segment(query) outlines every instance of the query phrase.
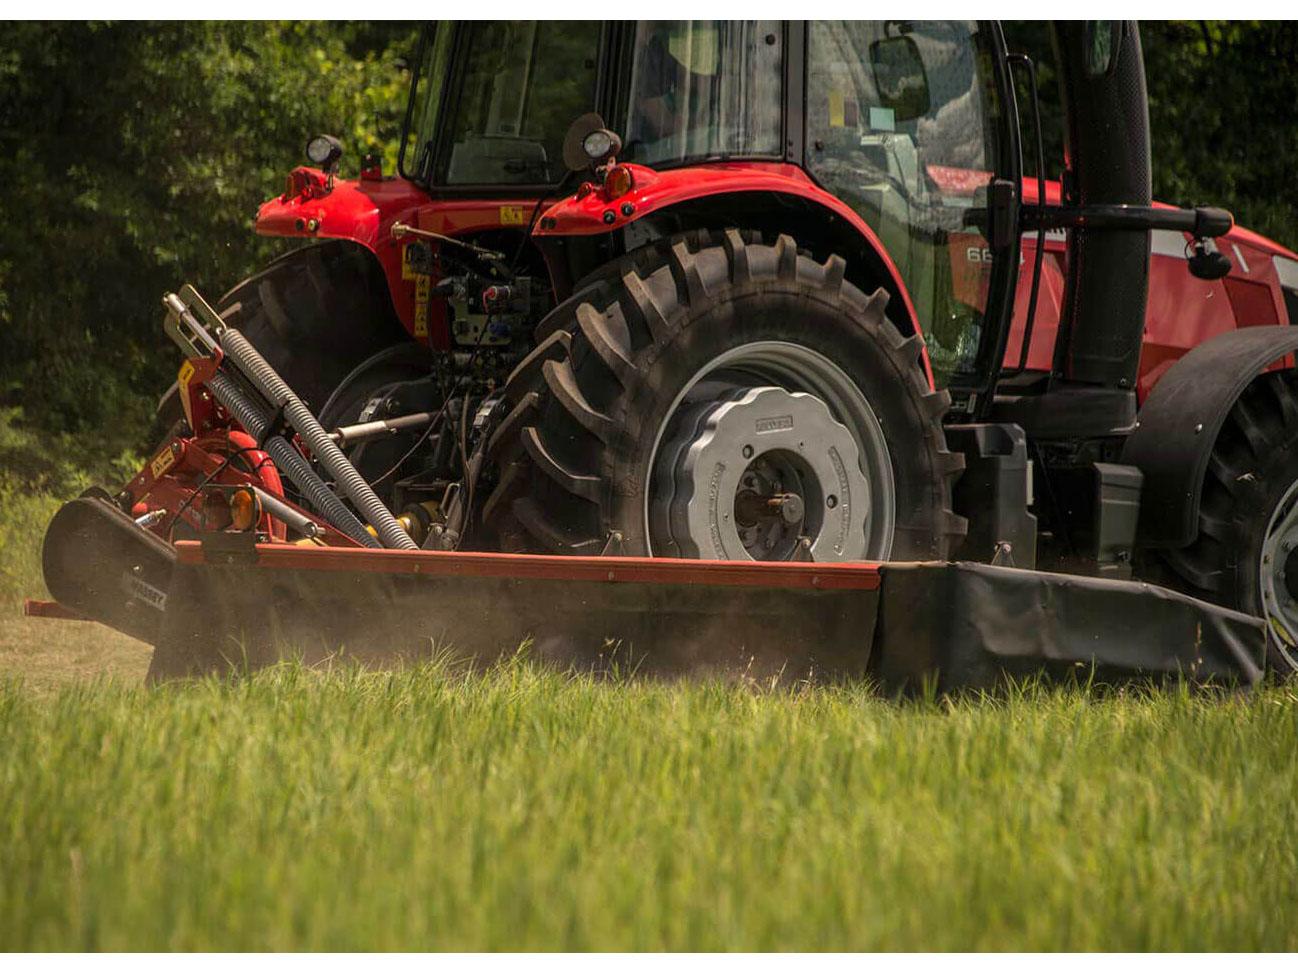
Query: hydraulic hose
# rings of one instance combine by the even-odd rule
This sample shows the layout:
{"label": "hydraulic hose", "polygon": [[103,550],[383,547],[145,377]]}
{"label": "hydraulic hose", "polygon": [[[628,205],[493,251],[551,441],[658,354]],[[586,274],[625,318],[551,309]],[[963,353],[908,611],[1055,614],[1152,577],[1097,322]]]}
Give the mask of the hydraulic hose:
{"label": "hydraulic hose", "polygon": [[[263,448],[280,469],[304,494],[310,506],[341,531],[363,545],[376,548],[380,545],[343,502],[314,471],[308,461],[282,436],[272,436],[266,439]],[[204,383],[215,398],[254,438],[261,439],[269,423],[262,411],[234,381],[218,372]]]}
{"label": "hydraulic hose", "polygon": [[256,389],[276,408],[282,408],[285,420],[300,436],[312,454],[334,478],[338,485],[376,531],[384,547],[417,551],[417,546],[366,481],[354,467],[305,405],[245,337],[235,329],[226,327],[219,332],[217,338],[225,354]]}

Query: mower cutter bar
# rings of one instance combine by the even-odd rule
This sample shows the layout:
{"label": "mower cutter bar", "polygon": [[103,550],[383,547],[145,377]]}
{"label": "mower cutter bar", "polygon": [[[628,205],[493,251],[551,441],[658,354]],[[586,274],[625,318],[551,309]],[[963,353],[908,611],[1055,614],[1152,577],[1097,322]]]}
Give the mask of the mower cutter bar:
{"label": "mower cutter bar", "polygon": [[1063,575],[968,563],[804,564],[340,549],[231,542],[228,536],[214,543],[181,542],[150,677],[156,679],[258,667],[288,656],[310,663],[345,657],[367,666],[416,661],[435,652],[486,663],[530,641],[534,656],[559,666],[598,670],[613,665],[647,675],[715,674],[760,678],[875,678],[892,691],[931,682],[944,689],[994,686],[1005,677],[1040,674],[1114,681],[1184,677],[1195,681],[1250,685],[1260,679],[1266,637],[1260,620],[1147,584]]}
{"label": "mower cutter bar", "polygon": [[254,543],[251,534],[218,533],[171,545],[159,540],[101,498],[84,497],[67,504],[52,522],[45,549],[46,584],[63,605],[155,645],[149,680],[249,671],[290,657],[312,665],[344,659],[372,668],[409,664],[437,655],[485,664],[527,644],[536,659],[563,667],[669,676],[695,674],[786,680],[874,678],[890,691],[931,683],[942,689],[995,687],[1006,675],[1088,678],[1109,682],[1148,678],[1249,685],[1261,678],[1266,636],[1263,621],[1148,584],[962,563],[808,564],[390,550]]}

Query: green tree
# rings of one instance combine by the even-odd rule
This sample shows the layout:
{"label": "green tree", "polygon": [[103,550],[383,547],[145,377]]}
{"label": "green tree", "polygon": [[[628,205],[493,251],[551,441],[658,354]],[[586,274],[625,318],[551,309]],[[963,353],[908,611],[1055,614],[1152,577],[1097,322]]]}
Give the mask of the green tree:
{"label": "green tree", "polygon": [[[1292,177],[1293,160],[1298,156],[1298,126],[1293,117],[1298,100],[1298,73],[1290,69],[1298,60],[1298,22],[1181,22],[1153,21],[1140,24],[1146,65],[1152,138],[1154,196],[1161,201],[1180,205],[1215,204],[1231,209],[1239,223],[1291,247],[1298,247],[1298,184]],[[1038,65],[1047,175],[1057,177],[1063,166],[1063,125],[1055,63],[1046,21],[1007,23],[1006,32],[1009,48],[1029,54]],[[1019,78],[1018,92],[1024,116],[1025,136],[1031,137],[1026,85]],[[1028,168],[1032,171],[1030,142],[1025,141]]]}
{"label": "green tree", "polygon": [[287,244],[255,237],[249,223],[257,205],[280,189],[309,135],[328,130],[348,144],[352,170],[367,147],[383,146],[392,171],[408,76],[399,56],[412,50],[416,31],[405,23],[357,27],[319,23],[14,23],[0,37],[0,251],[0,400],[21,407],[28,423],[54,432],[95,433],[117,445],[136,442],[148,427],[151,404],[170,380],[176,357],[160,334],[160,294],[189,279],[209,294],[219,294]]}

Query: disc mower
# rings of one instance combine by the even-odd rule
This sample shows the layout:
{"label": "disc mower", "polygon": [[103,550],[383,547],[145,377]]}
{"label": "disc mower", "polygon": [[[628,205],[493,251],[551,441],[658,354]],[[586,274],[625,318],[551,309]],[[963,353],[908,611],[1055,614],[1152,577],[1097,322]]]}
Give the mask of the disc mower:
{"label": "disc mower", "polygon": [[31,612],[88,616],[155,644],[153,679],[262,665],[286,654],[377,662],[417,658],[446,645],[481,658],[530,640],[541,657],[586,664],[619,656],[645,672],[704,668],[875,676],[890,685],[936,676],[944,686],[985,685],[1009,671],[1136,673],[1246,682],[1298,665],[1298,497],[1297,256],[1208,207],[1179,208],[1152,202],[1149,128],[1139,30],[1130,22],[1060,22],[1053,31],[1067,121],[1063,176],[1046,180],[1032,60],[1009,51],[995,22],[485,22],[429,25],[414,67],[398,175],[366,156],[355,180],[339,176],[344,146],[330,135],[313,138],[281,194],[259,207],[256,231],[303,244],[210,304],[190,285],[164,296],[165,332],[181,351],[180,375],[159,406],[172,429],[132,481],[71,500],[52,520],[45,543],[45,580],[57,603],[30,603]]}

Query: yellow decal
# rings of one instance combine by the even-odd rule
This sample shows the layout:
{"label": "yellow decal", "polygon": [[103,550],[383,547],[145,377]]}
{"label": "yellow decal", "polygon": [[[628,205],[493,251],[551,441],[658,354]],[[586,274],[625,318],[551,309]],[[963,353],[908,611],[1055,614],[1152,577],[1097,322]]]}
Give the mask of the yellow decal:
{"label": "yellow decal", "polygon": [[415,275],[416,287],[415,302],[414,335],[418,338],[428,337],[428,306],[430,294],[431,282],[430,276],[425,274]]}
{"label": "yellow decal", "polygon": [[177,381],[179,397],[186,420],[192,430],[194,426],[188,390],[188,385],[195,373],[195,368],[191,361],[185,359],[179,371]]}
{"label": "yellow decal", "polygon": [[153,477],[156,479],[162,476],[175,462],[175,457],[169,445],[151,461],[150,467]]}
{"label": "yellow decal", "polygon": [[518,226],[527,224],[528,220],[527,208],[523,206],[514,206],[502,205],[499,211],[500,223],[507,226],[512,225]]}
{"label": "yellow decal", "polygon": [[416,276],[411,266],[412,246],[407,244],[402,250],[402,280],[412,280]]}
{"label": "yellow decal", "polygon": [[829,100],[829,126],[834,127],[845,127],[845,99],[842,91],[831,89],[828,94]]}

